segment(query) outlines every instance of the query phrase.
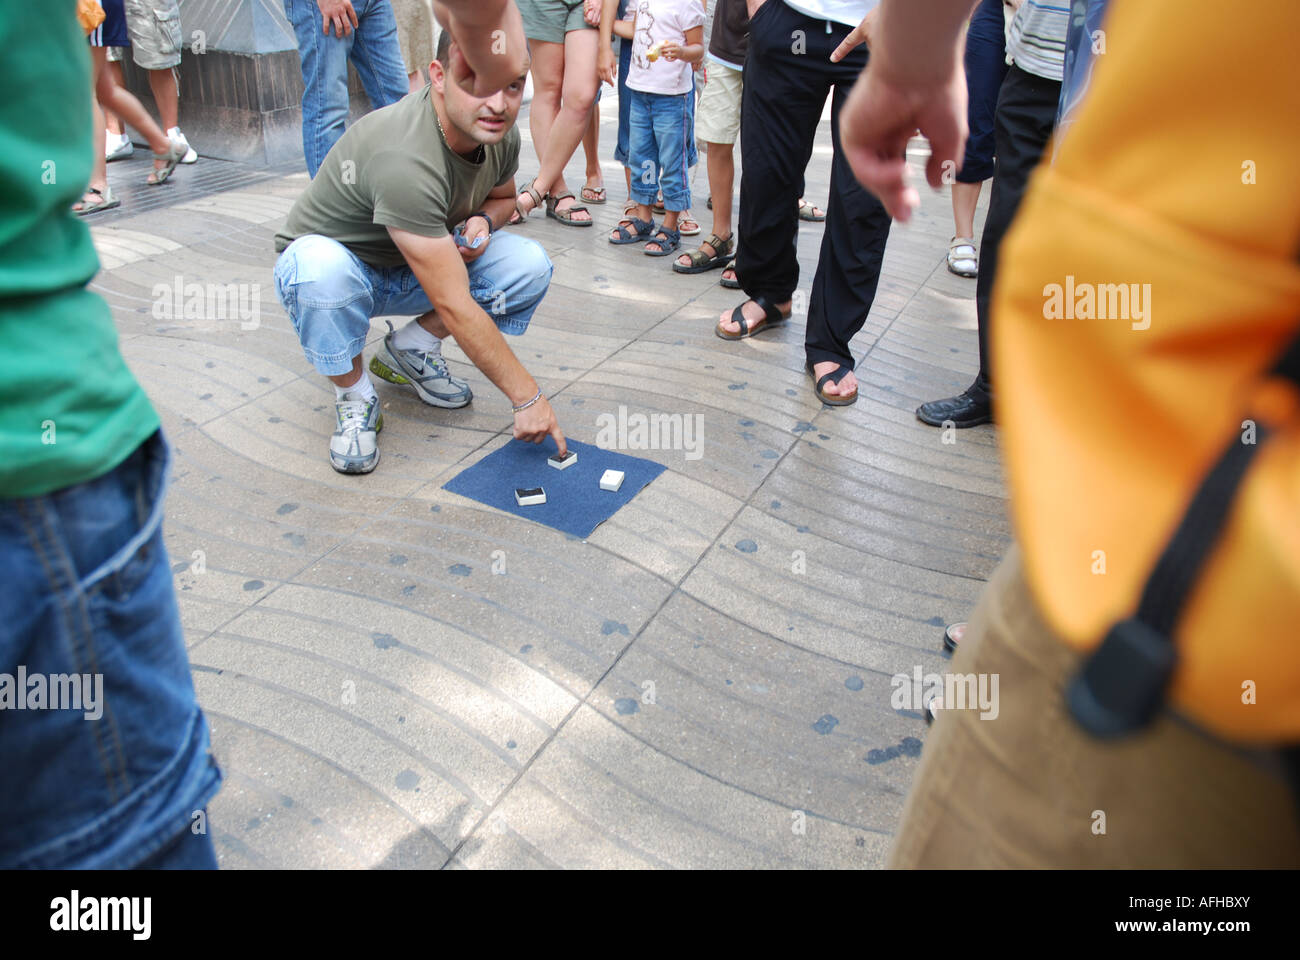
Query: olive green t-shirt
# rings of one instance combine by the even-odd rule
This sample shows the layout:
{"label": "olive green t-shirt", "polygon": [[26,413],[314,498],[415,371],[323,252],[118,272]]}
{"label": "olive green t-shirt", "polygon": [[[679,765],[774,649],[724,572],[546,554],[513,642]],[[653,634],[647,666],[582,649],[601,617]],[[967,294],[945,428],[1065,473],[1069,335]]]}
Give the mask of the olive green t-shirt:
{"label": "olive green t-shirt", "polygon": [[421,90],[367,115],[351,126],[330,150],[313,180],[295,203],[275,240],[277,252],[282,252],[294,239],[314,233],[339,241],[364,262],[377,267],[401,266],[405,261],[386,230],[391,227],[432,238],[447,236],[459,222],[480,209],[493,188],[510,182],[518,166],[520,134],[513,126],[498,144],[483,146],[480,163],[460,156],[448,148],[440,132],[428,85]]}
{"label": "olive green t-shirt", "polygon": [[0,166],[0,398],[0,499],[37,496],[94,479],[116,467],[159,427],[158,415],[121,357],[115,325],[105,300],[85,288],[100,266],[87,225],[70,211],[89,179],[94,148],[90,112],[90,59],[86,38],[75,18],[75,0],[53,0],[47,3],[8,4],[0,21]]}

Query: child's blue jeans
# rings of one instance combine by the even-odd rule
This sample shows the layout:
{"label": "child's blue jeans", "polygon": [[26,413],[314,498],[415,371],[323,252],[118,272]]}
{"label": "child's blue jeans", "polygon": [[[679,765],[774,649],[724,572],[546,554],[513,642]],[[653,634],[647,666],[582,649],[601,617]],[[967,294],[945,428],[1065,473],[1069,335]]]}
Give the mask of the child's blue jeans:
{"label": "child's blue jeans", "polygon": [[[688,102],[693,96],[692,92],[679,95],[655,94],[629,89],[630,107],[630,142],[631,194],[636,203],[651,205],[655,203],[657,190],[662,190],[665,209],[672,211],[683,211],[690,208],[690,194],[688,174],[693,136],[692,111]],[[656,183],[656,170],[660,174]]]}

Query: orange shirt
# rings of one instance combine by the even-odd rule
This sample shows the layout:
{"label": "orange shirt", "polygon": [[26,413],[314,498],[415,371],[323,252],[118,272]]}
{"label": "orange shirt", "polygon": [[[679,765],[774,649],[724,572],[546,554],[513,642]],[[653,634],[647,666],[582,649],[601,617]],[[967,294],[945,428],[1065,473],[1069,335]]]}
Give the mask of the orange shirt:
{"label": "orange shirt", "polygon": [[[1049,623],[1076,649],[1094,648],[1112,623],[1134,612],[1144,583],[1198,484],[1249,415],[1276,426],[1273,437],[1259,446],[1216,547],[1184,608],[1174,639],[1180,657],[1169,696],[1177,709],[1221,736],[1253,742],[1300,739],[1300,418],[1292,389],[1260,397],[1261,378],[1300,327],[1300,1],[1258,0],[1234,8],[1212,0],[1111,0],[1090,92],[1050,166],[1039,167],[1001,252],[992,323],[997,406],[1014,519],[1032,589]],[[1128,312],[1118,286],[1127,286]]]}

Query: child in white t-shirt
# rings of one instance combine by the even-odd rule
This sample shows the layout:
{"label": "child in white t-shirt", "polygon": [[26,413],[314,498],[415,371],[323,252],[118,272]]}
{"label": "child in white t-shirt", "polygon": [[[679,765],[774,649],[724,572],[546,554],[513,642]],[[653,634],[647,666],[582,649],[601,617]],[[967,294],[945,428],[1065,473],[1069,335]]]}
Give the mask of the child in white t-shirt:
{"label": "child in white t-shirt", "polygon": [[[692,68],[704,59],[703,32],[705,13],[704,0],[632,0],[629,10],[635,9],[631,65],[626,82],[630,99],[629,158],[632,197],[637,206],[610,236],[610,243],[625,244],[646,241],[644,252],[651,256],[670,256],[680,247],[679,217],[690,205],[688,158],[693,133],[688,98],[693,96]],[[652,214],[658,188],[662,190],[665,214],[662,226],[656,230]]]}

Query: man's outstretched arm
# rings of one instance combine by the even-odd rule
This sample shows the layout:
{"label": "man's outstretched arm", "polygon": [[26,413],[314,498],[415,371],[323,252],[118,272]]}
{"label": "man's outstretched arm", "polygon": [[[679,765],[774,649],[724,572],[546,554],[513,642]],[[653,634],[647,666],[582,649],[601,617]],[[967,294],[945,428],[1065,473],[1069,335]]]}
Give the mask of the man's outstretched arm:
{"label": "man's outstretched arm", "polygon": [[528,70],[529,56],[520,13],[513,0],[433,0],[433,11],[439,23],[451,33],[455,46],[451,54],[451,75],[457,84],[477,97],[486,97],[507,86]]}
{"label": "man's outstretched arm", "polygon": [[856,177],[880,199],[892,217],[905,222],[919,203],[917,191],[907,184],[905,151],[908,140],[918,129],[930,141],[931,155],[926,169],[927,181],[938,189],[946,166],[953,171],[960,169],[966,136],[966,90],[962,62],[962,27],[972,11],[975,0],[882,0],[871,33],[871,55],[867,68],[856,84],[841,114],[841,143]]}
{"label": "man's outstretched arm", "polygon": [[[470,294],[467,269],[452,237],[429,238],[389,226],[389,233],[427,295],[442,322],[468,357],[489,380],[505,393],[513,406],[519,406],[533,399],[539,392],[536,382],[511,351],[494,322]],[[567,445],[550,404],[544,396],[530,406],[514,415],[514,437],[538,444],[548,435],[554,438],[560,454],[567,452]]]}

